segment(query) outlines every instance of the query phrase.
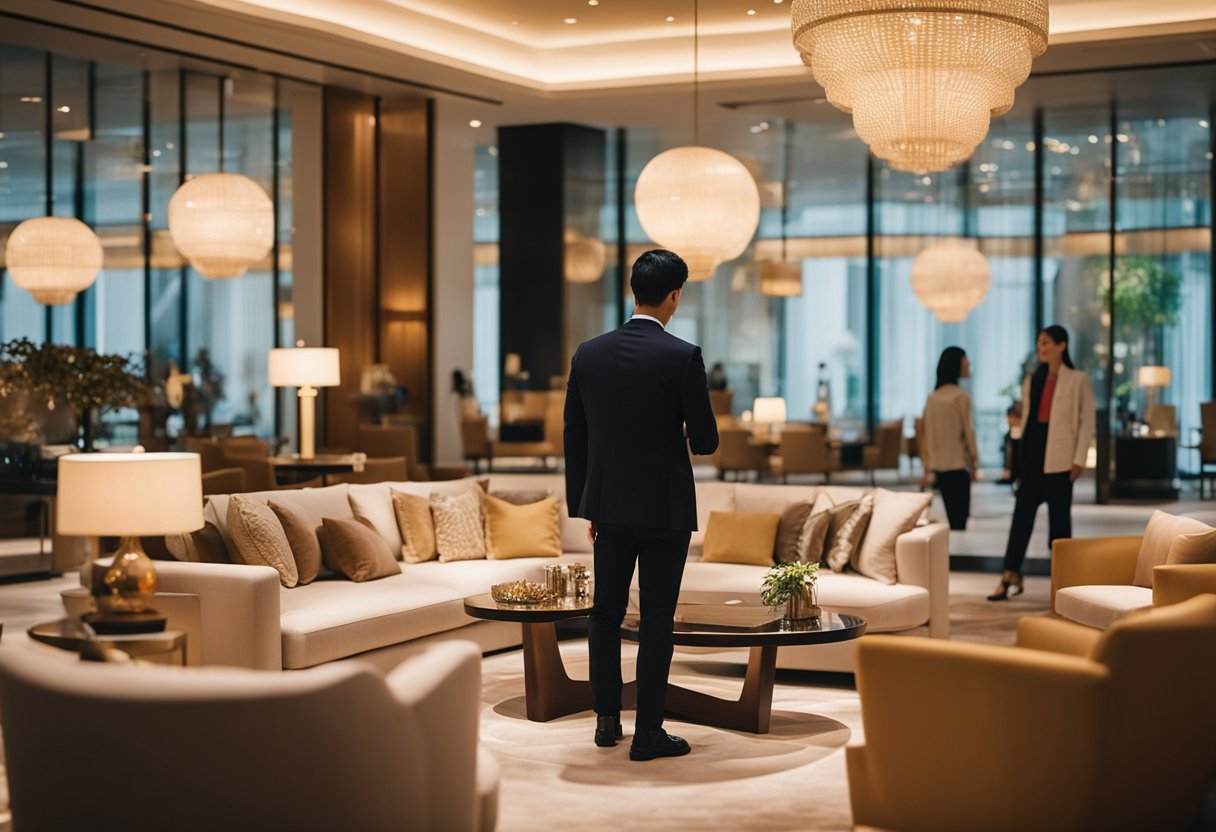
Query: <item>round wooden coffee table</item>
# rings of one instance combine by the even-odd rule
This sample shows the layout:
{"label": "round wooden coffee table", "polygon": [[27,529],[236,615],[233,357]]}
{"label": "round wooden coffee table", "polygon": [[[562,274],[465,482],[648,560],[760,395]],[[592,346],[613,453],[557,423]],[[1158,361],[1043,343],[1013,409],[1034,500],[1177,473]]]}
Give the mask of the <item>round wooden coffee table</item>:
{"label": "round wooden coffee table", "polygon": [[[858,638],[865,632],[866,622],[860,617],[823,611],[819,618],[798,622],[785,621],[781,612],[760,606],[705,603],[682,603],[677,605],[674,627],[674,644],[681,646],[714,647],[750,647],[750,654],[742,693],[738,700],[729,700],[669,684],[666,699],[666,713],[680,719],[725,728],[763,734],[769,732],[777,653],[780,646],[825,644]],[[635,614],[626,618],[621,631],[624,638],[637,642],[639,622]]]}
{"label": "round wooden coffee table", "polygon": [[[466,613],[475,618],[498,621],[518,622],[522,625],[526,712],[529,720],[542,722],[592,709],[592,694],[589,681],[570,679],[564,667],[557,642],[555,622],[588,616],[592,608],[592,599],[578,600],[567,598],[548,604],[503,604],[495,601],[489,593],[465,598],[464,607]],[[631,707],[635,698],[634,685],[630,683],[623,692],[623,699]]]}

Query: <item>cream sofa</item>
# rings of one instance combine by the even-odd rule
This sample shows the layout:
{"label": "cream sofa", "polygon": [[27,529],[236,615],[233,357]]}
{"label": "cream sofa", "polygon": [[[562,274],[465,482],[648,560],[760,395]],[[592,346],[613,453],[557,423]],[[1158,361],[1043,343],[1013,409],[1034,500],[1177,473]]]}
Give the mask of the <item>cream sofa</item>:
{"label": "cream sofa", "polygon": [[[276,572],[268,567],[168,562],[158,564],[161,591],[198,595],[202,626],[201,662],[206,665],[223,664],[265,669],[298,669],[344,659],[358,659],[386,669],[432,644],[454,638],[473,641],[486,652],[520,645],[519,624],[474,620],[463,612],[463,598],[488,591],[492,584],[522,578],[542,581],[544,567],[553,557],[453,562],[402,563],[402,574],[364,583],[329,578],[291,589],[281,589]],[[906,533],[896,541],[899,583],[889,586],[856,574],[823,574],[819,591],[820,606],[866,618],[869,631],[939,637],[948,636],[948,533],[944,524],[930,524]],[[281,501],[319,523],[322,517],[364,517],[396,552],[402,546],[391,504],[390,488],[419,494],[469,486],[462,483],[387,483],[259,493],[250,496]],[[701,530],[712,511],[777,511],[789,501],[814,498],[818,487],[705,482],[696,484]],[[699,562],[703,531],[694,533],[683,584],[686,593],[723,593],[756,603],[764,567]],[[779,667],[851,671],[856,642],[833,645],[788,648],[780,652]],[[570,518],[561,502],[562,563],[593,563],[586,522]],[[561,474],[492,474],[489,490],[547,489],[561,498],[565,493]],[[228,541],[226,517],[228,495],[209,497],[205,515]],[[862,489],[827,487],[834,500],[858,497]]]}

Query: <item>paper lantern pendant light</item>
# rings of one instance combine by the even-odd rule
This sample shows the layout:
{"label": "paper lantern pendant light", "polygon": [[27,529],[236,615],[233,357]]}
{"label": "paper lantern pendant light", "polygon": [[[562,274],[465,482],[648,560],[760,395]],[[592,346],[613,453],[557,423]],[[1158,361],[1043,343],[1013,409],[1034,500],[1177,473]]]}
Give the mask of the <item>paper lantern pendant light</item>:
{"label": "paper lantern pendant light", "polygon": [[1046,50],[1049,14],[1047,0],[926,0],[912,4],[902,0],[794,0],[790,16],[794,44],[835,107],[851,114],[858,134],[876,156],[887,161],[894,169],[921,173],[944,170],[969,157],[988,132],[990,116],[1006,113],[1014,103],[1014,89],[1027,79],[1033,59]]}
{"label": "paper lantern pendant light", "polygon": [[760,290],[763,295],[771,297],[799,297],[803,294],[801,262],[772,262],[763,264],[760,279]]}
{"label": "paper lantern pendant light", "polygon": [[15,284],[29,292],[38,303],[45,305],[61,305],[69,302],[79,293],[93,284],[103,263],[103,249],[95,233],[81,221],[66,217],[40,217],[26,220],[19,224],[9,236],[6,247],[6,266]]}
{"label": "paper lantern pendant light", "polygon": [[249,178],[234,173],[213,173],[194,177],[181,185],[170,200],[168,208],[168,224],[177,249],[203,277],[211,279],[235,278],[244,274],[249,267],[263,259],[273,244],[275,219],[272,203],[264,190]]}
{"label": "paper lantern pendant light", "polygon": [[699,146],[682,146],[663,152],[651,159],[639,175],[635,189],[635,204],[638,220],[651,240],[681,256],[689,266],[689,280],[702,281],[711,278],[718,265],[741,255],[751,241],[758,226],[760,214],[759,192],[752,174],[734,157],[716,149]]}
{"label": "paper lantern pendant light", "polygon": [[569,283],[586,284],[598,282],[602,276],[606,263],[606,247],[601,240],[586,237],[575,229],[566,229],[564,236],[564,278]]}
{"label": "paper lantern pendant light", "polygon": [[970,311],[979,305],[986,296],[990,283],[990,272],[986,257],[976,249],[960,242],[948,242],[926,248],[914,260],[910,275],[912,289],[923,306],[932,311],[941,323],[962,323]]}

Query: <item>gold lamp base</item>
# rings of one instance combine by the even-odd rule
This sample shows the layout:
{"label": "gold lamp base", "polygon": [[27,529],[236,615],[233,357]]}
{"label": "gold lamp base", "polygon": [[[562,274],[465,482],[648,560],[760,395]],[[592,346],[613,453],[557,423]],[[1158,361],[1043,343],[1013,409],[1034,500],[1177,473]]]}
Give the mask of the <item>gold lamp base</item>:
{"label": "gold lamp base", "polygon": [[94,592],[99,612],[105,615],[141,613],[146,612],[157,591],[158,581],[153,561],[145,554],[138,536],[124,536],[113,556],[113,563],[105,572],[101,585],[96,587]]}

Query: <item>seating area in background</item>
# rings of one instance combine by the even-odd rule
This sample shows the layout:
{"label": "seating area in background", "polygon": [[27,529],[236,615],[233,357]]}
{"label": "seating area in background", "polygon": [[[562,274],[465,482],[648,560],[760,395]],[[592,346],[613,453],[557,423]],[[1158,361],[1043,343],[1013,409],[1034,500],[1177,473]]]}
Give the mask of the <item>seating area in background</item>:
{"label": "seating area in background", "polygon": [[494,439],[488,417],[482,414],[461,414],[460,434],[463,457],[479,470],[484,459],[487,471],[493,470],[496,458],[501,469],[503,460],[535,464],[546,470],[556,470],[564,455],[564,415],[565,399],[564,378],[557,378],[563,385],[545,391],[523,390],[508,390],[503,392],[500,400],[498,436]]}

